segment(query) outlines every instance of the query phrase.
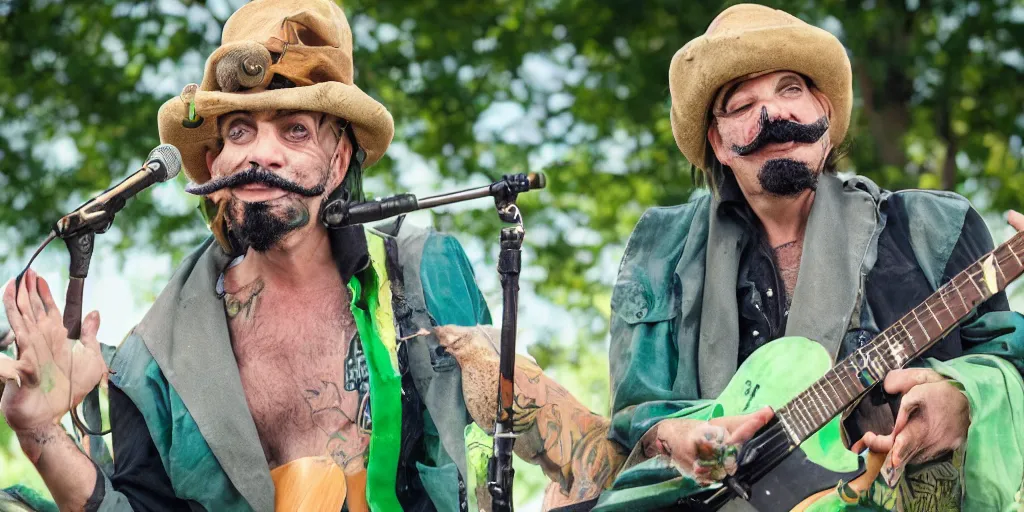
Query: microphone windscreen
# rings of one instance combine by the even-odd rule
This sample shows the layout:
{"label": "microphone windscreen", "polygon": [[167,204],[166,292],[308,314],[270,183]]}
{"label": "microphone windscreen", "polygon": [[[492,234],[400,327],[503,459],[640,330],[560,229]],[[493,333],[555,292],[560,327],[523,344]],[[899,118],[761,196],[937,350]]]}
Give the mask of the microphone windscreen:
{"label": "microphone windscreen", "polygon": [[181,165],[182,158],[178,149],[174,146],[170,144],[161,144],[152,150],[147,158],[147,162],[155,161],[160,161],[167,173],[159,179],[161,182],[171,180],[180,172],[182,164]]}
{"label": "microphone windscreen", "polygon": [[546,178],[544,174],[539,172],[534,173],[528,173],[527,178],[530,186],[530,190],[542,189],[546,187]]}

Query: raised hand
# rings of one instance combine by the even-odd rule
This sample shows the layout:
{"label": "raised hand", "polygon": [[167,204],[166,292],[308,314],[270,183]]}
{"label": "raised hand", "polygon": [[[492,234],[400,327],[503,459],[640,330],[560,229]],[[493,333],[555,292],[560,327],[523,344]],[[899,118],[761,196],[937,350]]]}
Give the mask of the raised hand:
{"label": "raised hand", "polygon": [[99,383],[107,371],[96,336],[99,326],[99,312],[91,312],[83,321],[80,340],[69,340],[59,311],[46,281],[30,270],[24,275],[16,298],[14,281],[9,282],[3,294],[4,309],[15,337],[17,360],[0,354],[0,379],[7,380],[0,403],[0,408],[8,424],[19,436],[45,430],[54,424]]}

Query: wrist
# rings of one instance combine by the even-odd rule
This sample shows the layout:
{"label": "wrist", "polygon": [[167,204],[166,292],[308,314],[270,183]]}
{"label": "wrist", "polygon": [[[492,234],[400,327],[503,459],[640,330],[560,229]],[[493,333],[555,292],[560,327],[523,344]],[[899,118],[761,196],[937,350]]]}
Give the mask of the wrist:
{"label": "wrist", "polygon": [[15,431],[17,437],[22,450],[30,461],[34,464],[37,464],[45,448],[49,445],[53,444],[66,434],[62,427],[56,424],[49,424],[34,428]]}

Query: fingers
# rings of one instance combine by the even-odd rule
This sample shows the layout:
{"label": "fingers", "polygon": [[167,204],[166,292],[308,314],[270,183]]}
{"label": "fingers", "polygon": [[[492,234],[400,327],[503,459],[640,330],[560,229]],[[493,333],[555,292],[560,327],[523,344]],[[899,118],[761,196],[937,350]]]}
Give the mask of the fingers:
{"label": "fingers", "polygon": [[1011,209],[1008,213],[1007,218],[1008,223],[1016,230],[1019,232],[1024,230],[1024,215]]}
{"label": "fingers", "polygon": [[40,294],[40,284],[43,280],[38,275],[34,275],[31,279],[25,279],[28,283],[30,292],[29,295],[29,302],[32,309],[33,315],[38,321],[48,318],[48,310]]}
{"label": "fingers", "polygon": [[9,380],[14,380],[21,388],[21,370],[23,365],[19,361],[15,360],[4,354],[0,354],[0,381]]}
{"label": "fingers", "polygon": [[38,281],[39,289],[39,295],[46,309],[47,313],[50,317],[62,322],[62,319],[60,309],[55,301],[50,288],[46,280],[40,277]]}
{"label": "fingers", "polygon": [[914,386],[935,382],[945,381],[945,377],[930,369],[922,368],[910,368],[891,371],[886,377],[884,381],[884,388],[887,393],[892,394],[904,394],[910,391]]}
{"label": "fingers", "polygon": [[855,453],[859,453],[865,448],[876,453],[887,453],[892,450],[894,437],[890,435],[884,436],[878,435],[872,432],[866,432],[862,438],[854,444],[851,450]]}
{"label": "fingers", "polygon": [[17,307],[15,298],[16,292],[16,281],[13,279],[8,282],[3,295],[3,302],[8,322],[16,337],[20,334],[24,335],[26,331],[25,323]]}
{"label": "fingers", "polygon": [[739,417],[746,420],[735,428],[730,430],[730,434],[727,440],[727,444],[740,444],[744,443],[750,439],[771,420],[774,414],[770,407],[766,407],[754,413]]}
{"label": "fingers", "polygon": [[895,437],[892,450],[891,463],[893,467],[899,467],[907,460],[913,457],[914,453],[919,449],[918,443],[914,443],[915,437],[912,431],[916,430],[912,427],[903,431]]}
{"label": "fingers", "polygon": [[100,317],[98,311],[91,311],[83,320],[81,330],[81,342],[86,348],[99,350],[99,343],[97,339],[97,335],[100,324]]}
{"label": "fingers", "polygon": [[907,425],[910,420],[914,417],[921,407],[921,393],[920,388],[913,389],[906,393],[900,403],[900,407],[895,422],[892,434],[894,436],[900,434]]}
{"label": "fingers", "polygon": [[16,299],[17,310],[24,319],[27,326],[34,326],[36,319],[33,313],[29,297],[32,292],[32,284],[35,280],[35,274],[30,268],[21,278],[15,299]]}

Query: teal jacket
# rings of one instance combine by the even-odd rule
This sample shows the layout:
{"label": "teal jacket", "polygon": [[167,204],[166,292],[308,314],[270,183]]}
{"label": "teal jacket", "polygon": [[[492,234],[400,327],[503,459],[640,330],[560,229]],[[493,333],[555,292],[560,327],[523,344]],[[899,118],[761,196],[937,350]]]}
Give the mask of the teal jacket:
{"label": "teal jacket", "polygon": [[[705,194],[682,206],[651,209],[641,218],[629,240],[613,292],[610,354],[613,418],[610,436],[632,450],[651,426],[668,417],[707,414],[706,404],[723,390],[738,367],[738,331],[737,278],[742,250],[748,238],[741,225],[719,212],[719,201]],[[865,302],[864,279],[875,265],[879,237],[887,222],[887,204],[893,196],[862,177],[844,181],[826,174],[821,180],[808,223],[801,265],[785,335],[806,337],[821,343],[835,359],[848,332],[874,325]],[[973,410],[967,445],[965,510],[1009,510],[1024,477],[1024,391],[1019,370],[1024,369],[1024,317],[1013,312],[995,312],[967,321],[959,331],[971,348],[955,360],[923,362],[962,383]],[[971,206],[955,193],[905,191],[897,193],[909,212],[909,236],[914,256],[933,290],[942,284],[942,274]],[[657,485],[679,475],[676,471],[653,471],[641,465],[621,472],[612,491],[602,495],[602,510],[637,509],[660,502],[657,496],[679,491]],[[648,489],[649,501],[620,499],[627,490]]]}

